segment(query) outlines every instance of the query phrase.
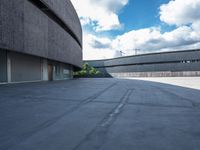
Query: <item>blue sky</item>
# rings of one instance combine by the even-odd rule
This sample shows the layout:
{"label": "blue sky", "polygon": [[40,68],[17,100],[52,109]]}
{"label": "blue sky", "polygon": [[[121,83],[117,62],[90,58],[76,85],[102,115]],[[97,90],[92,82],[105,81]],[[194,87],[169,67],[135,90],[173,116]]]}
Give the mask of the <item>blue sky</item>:
{"label": "blue sky", "polygon": [[160,25],[159,14],[159,9],[158,9],[160,5],[165,3],[169,1],[170,0],[139,0],[135,1],[131,0],[133,1],[129,1],[128,5],[123,9],[119,16],[120,21],[124,23],[125,25],[125,32],[129,31],[133,29],[137,29],[146,28],[151,26]]}
{"label": "blue sky", "polygon": [[[95,59],[100,59],[111,58],[130,55],[135,55],[135,49],[140,49],[140,53],[148,53],[162,51],[166,51],[190,49],[200,48],[200,34],[199,30],[200,22],[200,0],[128,0],[83,0],[85,1],[77,0],[71,0],[76,9],[80,18],[83,29],[83,58],[88,60]],[[119,52],[123,50],[123,53]]]}
{"label": "blue sky", "polygon": [[110,31],[109,33],[113,36],[114,36],[133,30],[137,30],[143,28],[147,28],[153,26],[162,26],[163,28],[163,30],[168,31],[174,29],[174,26],[167,26],[160,21],[159,18],[159,9],[160,5],[166,3],[170,1],[168,0],[130,0],[128,4],[119,12],[119,18],[120,22],[122,22],[124,26],[122,30],[118,30]]}

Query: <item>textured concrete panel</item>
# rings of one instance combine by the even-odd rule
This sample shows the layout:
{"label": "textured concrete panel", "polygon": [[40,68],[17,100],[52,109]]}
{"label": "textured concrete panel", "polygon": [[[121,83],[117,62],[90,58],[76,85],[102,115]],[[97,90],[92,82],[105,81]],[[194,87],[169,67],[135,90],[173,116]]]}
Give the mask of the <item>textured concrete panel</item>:
{"label": "textured concrete panel", "polygon": [[[37,8],[38,7],[33,6],[33,4],[28,1],[25,1],[24,4],[25,5],[24,10],[25,14],[24,12],[24,40],[24,50],[28,53],[32,53],[39,56],[44,56],[42,57],[48,56],[48,19],[46,15],[40,12],[42,11]],[[58,48],[57,50],[59,50]]]}
{"label": "textured concrete panel", "polygon": [[[61,59],[58,61],[64,62],[68,62],[70,65],[71,63],[81,67],[82,63],[82,51],[80,47],[76,41],[67,33],[55,23],[51,20],[49,18],[48,29],[48,58],[55,60],[55,58],[59,58]],[[60,49],[60,51],[57,50]]]}
{"label": "textured concrete panel", "polygon": [[12,5],[13,2],[12,1],[2,0],[0,2],[0,7],[1,5],[0,10],[1,14],[0,18],[1,16],[0,22],[1,20],[1,36],[0,40],[1,48],[9,48],[7,47],[12,48],[13,46],[13,38],[12,33],[10,29],[12,29],[12,26],[11,26],[13,23],[12,19],[9,21],[6,20],[10,19],[13,15],[12,11],[8,11]]}
{"label": "textured concrete panel", "polygon": [[[58,24],[55,20],[43,12],[42,8],[40,8],[32,3],[28,0],[13,0],[9,1],[5,0],[1,0],[0,3],[0,48],[8,49],[9,50],[42,57],[74,65],[76,67],[82,67],[82,49],[81,47],[71,34],[64,30],[62,26]],[[79,38],[81,43],[82,34],[81,29],[80,23],[73,7],[70,2],[66,1],[66,3],[67,4],[63,4],[65,1],[58,1],[54,2],[52,1],[48,6],[52,3],[51,9],[59,14],[66,14],[68,21],[65,21],[67,18],[63,17],[63,21],[68,25],[69,22],[73,28],[72,32]],[[76,30],[79,33],[75,33]],[[60,12],[56,11],[60,10]]]}
{"label": "textured concrete panel", "polygon": [[66,23],[70,29],[71,30],[73,31],[81,44],[82,44],[82,31],[79,19],[75,10],[70,0],[43,0],[48,6],[51,9]]}

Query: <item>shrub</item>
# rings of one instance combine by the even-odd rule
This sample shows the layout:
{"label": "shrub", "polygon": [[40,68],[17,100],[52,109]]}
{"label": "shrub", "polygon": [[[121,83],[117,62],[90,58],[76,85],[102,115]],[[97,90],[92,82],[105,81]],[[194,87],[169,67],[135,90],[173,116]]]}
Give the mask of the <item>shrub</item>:
{"label": "shrub", "polygon": [[78,78],[83,77],[101,77],[101,75],[102,75],[100,71],[93,67],[92,67],[88,65],[90,64],[86,63],[84,64],[83,65],[82,70],[77,72],[74,72],[74,77],[80,77]]}

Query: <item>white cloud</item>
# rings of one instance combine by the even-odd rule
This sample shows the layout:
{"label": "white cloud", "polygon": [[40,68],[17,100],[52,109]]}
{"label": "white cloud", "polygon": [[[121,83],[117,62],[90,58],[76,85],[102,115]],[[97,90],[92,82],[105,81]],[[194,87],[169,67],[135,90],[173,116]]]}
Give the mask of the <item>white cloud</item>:
{"label": "white cloud", "polygon": [[160,20],[170,25],[176,25],[178,26],[190,24],[195,22],[198,20],[200,20],[200,0],[172,0],[167,4],[165,4],[161,5],[160,10]]}
{"label": "white cloud", "polygon": [[107,38],[104,38],[98,37],[94,35],[84,32],[83,50],[83,56],[84,60],[90,60],[101,59],[112,58],[116,56],[116,52],[110,48],[111,39]]}
{"label": "white cloud", "polygon": [[125,51],[135,50],[133,49],[144,47],[143,45],[144,45],[151,39],[160,39],[160,30],[157,28],[147,28],[145,29],[135,30],[131,31],[119,36],[114,40],[113,40],[112,44],[112,48],[115,49],[119,49]]}
{"label": "white cloud", "polygon": [[[97,33],[94,35],[85,31],[83,36],[84,41],[83,50],[83,56],[85,60],[98,59],[102,59],[109,58],[118,57],[123,54],[119,51],[123,51],[124,55],[131,55],[135,54],[135,49],[140,49],[138,53],[145,53],[159,51],[167,51],[200,48],[200,29],[199,31],[200,24],[200,0],[172,0],[168,3],[160,6],[160,20],[165,23],[169,25],[176,25],[176,29],[168,32],[163,32],[161,27],[153,27],[136,30],[133,30],[118,36],[111,40],[109,37],[99,37]],[[85,1],[77,0],[72,0],[80,16],[81,21],[83,25],[89,25],[93,27],[95,32],[109,30],[120,28],[121,24],[119,20],[118,15],[119,10],[123,8],[128,2],[128,0],[83,0]]]}
{"label": "white cloud", "polygon": [[161,51],[177,50],[184,49],[188,49],[197,48],[200,44],[200,34],[192,27],[185,26],[181,26],[174,30],[169,32],[166,32],[162,33],[160,28],[154,28],[156,27],[142,29],[138,30],[134,30],[123,34],[123,35],[118,36],[114,39],[113,40],[108,38],[99,38],[95,36],[90,34],[85,36],[86,38],[84,41],[85,44],[84,49],[84,58],[87,57],[87,59],[101,59],[118,57],[121,55],[120,51],[123,51],[124,55],[131,55],[135,54],[135,49],[139,49],[137,53],[143,53]]}
{"label": "white cloud", "polygon": [[121,28],[121,24],[119,20],[118,14],[119,10],[123,8],[128,2],[128,0],[71,0],[75,8],[79,15],[82,25],[86,25],[87,24],[92,26],[95,31],[105,31],[110,30],[117,29]]}
{"label": "white cloud", "polygon": [[134,30],[117,37],[112,43],[113,50],[118,48],[125,51],[128,51],[136,49],[140,49],[141,52],[159,51],[160,50],[168,48],[174,49],[176,47],[180,47],[184,45],[191,45],[195,44],[200,41],[200,34],[195,31],[192,27],[185,26],[181,26],[181,27],[169,32],[162,33],[160,28],[149,28],[137,30]]}

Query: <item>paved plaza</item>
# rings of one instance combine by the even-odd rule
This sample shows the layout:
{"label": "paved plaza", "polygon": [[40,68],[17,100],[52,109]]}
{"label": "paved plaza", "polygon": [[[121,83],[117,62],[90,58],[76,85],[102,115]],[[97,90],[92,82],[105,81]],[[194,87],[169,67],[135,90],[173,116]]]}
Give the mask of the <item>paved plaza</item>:
{"label": "paved plaza", "polygon": [[0,150],[200,150],[200,78],[180,78],[128,79],[115,79],[109,78],[107,79],[77,79],[65,81],[47,82],[16,84],[0,85]]}

